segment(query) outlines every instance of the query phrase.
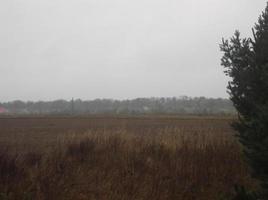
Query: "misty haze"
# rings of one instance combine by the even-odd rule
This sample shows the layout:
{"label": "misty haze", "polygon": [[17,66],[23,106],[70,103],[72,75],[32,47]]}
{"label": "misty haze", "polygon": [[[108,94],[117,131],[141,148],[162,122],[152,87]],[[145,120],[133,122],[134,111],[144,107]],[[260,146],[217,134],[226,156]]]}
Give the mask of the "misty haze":
{"label": "misty haze", "polygon": [[86,200],[155,200],[263,200],[268,198],[268,28],[268,4],[267,0],[125,0],[9,0],[0,2],[0,188],[0,200]]}
{"label": "misty haze", "polygon": [[232,35],[237,28],[246,36],[251,35],[251,27],[255,22],[265,3],[263,0],[252,1],[246,0],[215,0],[167,1],[159,0],[133,1],[117,0],[113,1],[101,0],[64,0],[47,1],[39,0],[13,0],[0,2],[0,21],[1,25],[0,42],[0,81],[1,101],[24,100],[49,100],[79,98],[86,100],[101,98],[124,99],[142,97],[169,97],[185,95],[190,96],[222,97],[227,98],[226,89],[227,79],[222,72],[223,70],[220,66],[220,55],[218,45],[223,37]]}

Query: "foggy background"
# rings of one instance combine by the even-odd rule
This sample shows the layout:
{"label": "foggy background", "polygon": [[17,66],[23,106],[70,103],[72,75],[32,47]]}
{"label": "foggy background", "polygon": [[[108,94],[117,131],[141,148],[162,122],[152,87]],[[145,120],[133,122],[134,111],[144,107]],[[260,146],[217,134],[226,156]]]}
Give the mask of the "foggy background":
{"label": "foggy background", "polygon": [[45,100],[78,98],[85,99],[105,98],[122,99],[141,97],[163,97],[187,95],[189,96],[228,97],[226,93],[227,78],[223,75],[223,69],[220,65],[221,52],[219,50],[219,44],[222,37],[228,38],[233,35],[235,29],[241,30],[243,36],[251,36],[251,28],[257,20],[260,13],[265,7],[266,0],[142,0],[132,1],[128,0],[9,0],[0,2],[0,101],[9,101],[17,99],[26,100]]}

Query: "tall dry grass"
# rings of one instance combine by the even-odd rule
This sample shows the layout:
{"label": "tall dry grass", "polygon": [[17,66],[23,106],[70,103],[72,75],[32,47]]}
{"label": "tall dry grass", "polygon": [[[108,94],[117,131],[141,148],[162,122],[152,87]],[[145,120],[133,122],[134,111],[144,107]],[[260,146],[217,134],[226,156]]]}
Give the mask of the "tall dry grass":
{"label": "tall dry grass", "polygon": [[126,127],[115,129],[100,129],[92,131],[88,131],[83,134],[70,134],[60,137],[54,146],[41,152],[31,151],[24,152],[12,151],[7,148],[0,148],[0,199],[16,199],[21,200],[25,199],[48,200],[74,199],[111,200],[171,200],[175,199],[190,200],[206,200],[227,199],[232,197],[235,184],[252,187],[252,181],[248,175],[248,170],[242,158],[240,146],[232,134],[221,131],[215,132],[213,128],[200,129],[196,128],[190,129],[171,127],[162,127],[140,134],[129,131]]}

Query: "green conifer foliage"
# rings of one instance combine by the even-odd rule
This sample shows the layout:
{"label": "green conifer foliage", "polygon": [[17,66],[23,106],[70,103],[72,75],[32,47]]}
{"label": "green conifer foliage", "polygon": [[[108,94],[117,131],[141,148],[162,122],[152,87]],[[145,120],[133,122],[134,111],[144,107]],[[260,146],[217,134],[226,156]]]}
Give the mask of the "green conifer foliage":
{"label": "green conifer foliage", "polygon": [[261,181],[265,198],[268,199],[268,2],[267,7],[260,17],[253,30],[253,39],[249,38],[241,39],[240,34],[237,30],[231,40],[224,40],[220,46],[221,50],[224,54],[222,58],[222,64],[225,68],[226,75],[232,78],[227,87],[230,95],[230,98],[238,112],[239,118],[238,122],[234,123],[234,128],[238,131],[238,135],[242,144],[245,146],[244,151],[247,158],[252,169],[252,174]]}

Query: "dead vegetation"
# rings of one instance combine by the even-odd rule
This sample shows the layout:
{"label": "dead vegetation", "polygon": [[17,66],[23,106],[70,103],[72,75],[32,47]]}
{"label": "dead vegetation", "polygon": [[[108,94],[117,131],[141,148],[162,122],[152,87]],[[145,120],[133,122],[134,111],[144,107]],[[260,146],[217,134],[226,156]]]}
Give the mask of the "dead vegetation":
{"label": "dead vegetation", "polygon": [[[35,199],[39,200],[54,199],[65,199],[132,200],[147,200],[151,199],[166,200],[178,199],[187,200],[201,200],[227,199],[232,196],[235,184],[251,187],[253,183],[248,174],[248,170],[241,156],[241,150],[228,125],[229,120],[223,119],[176,119],[162,118],[144,119],[140,118],[118,119],[113,118],[91,119],[69,119],[65,120],[67,128],[72,122],[72,129],[66,130],[60,119],[36,119],[32,121],[23,123],[14,121],[13,126],[4,126],[2,121],[0,140],[2,144],[0,150],[0,199]],[[53,128],[48,126],[53,122]],[[11,135],[8,140],[8,131]],[[25,129],[19,129],[22,125]]]}

